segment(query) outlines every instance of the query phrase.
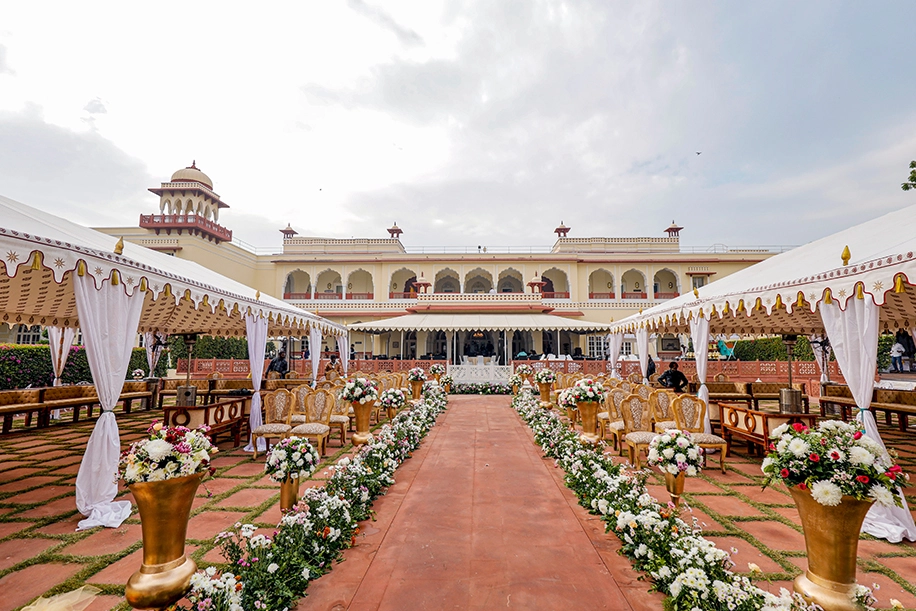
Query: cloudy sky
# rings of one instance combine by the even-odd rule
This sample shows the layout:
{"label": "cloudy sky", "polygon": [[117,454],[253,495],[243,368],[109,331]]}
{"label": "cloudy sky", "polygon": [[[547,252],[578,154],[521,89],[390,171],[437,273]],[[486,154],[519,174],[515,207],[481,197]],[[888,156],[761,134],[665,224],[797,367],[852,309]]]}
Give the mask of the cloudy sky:
{"label": "cloudy sky", "polygon": [[690,246],[795,245],[916,202],[916,196],[899,189],[916,154],[916,47],[910,2],[637,2],[517,0],[330,0],[265,4],[213,2],[5,2],[0,9],[0,194],[93,225],[136,225],[139,213],[156,210],[158,199],[146,191],[195,159],[230,207],[220,219],[238,238],[257,246],[276,246],[288,221],[303,235],[385,237],[384,228],[397,220],[407,247],[454,245],[549,245],[560,220],[573,228],[571,237],[657,235],[673,220],[686,227],[681,242]]}

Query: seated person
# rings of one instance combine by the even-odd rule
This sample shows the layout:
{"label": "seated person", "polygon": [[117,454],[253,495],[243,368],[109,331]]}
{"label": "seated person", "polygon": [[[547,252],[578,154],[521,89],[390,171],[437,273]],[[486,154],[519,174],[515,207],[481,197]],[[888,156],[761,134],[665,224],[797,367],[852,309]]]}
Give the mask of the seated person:
{"label": "seated person", "polygon": [[520,360],[527,359],[528,356],[527,353],[523,350],[517,354],[516,359]]}
{"label": "seated person", "polygon": [[670,362],[669,369],[659,376],[658,381],[663,387],[671,389],[678,393],[682,393],[688,385],[688,379],[683,373],[679,371],[677,362]]}
{"label": "seated person", "polygon": [[331,355],[330,360],[326,366],[324,371],[326,379],[331,380],[344,376],[341,364],[336,355]]}
{"label": "seated person", "polygon": [[275,358],[271,360],[266,373],[277,372],[280,378],[287,373],[289,369],[285,351],[281,350]]}

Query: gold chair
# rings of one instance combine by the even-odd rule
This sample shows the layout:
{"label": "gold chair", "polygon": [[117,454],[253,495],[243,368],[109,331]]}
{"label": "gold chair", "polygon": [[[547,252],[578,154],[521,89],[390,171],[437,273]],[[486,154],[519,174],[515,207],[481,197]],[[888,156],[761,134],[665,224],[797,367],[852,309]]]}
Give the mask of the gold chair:
{"label": "gold chair", "polygon": [[307,414],[307,409],[306,405],[307,397],[316,391],[306,383],[291,390],[295,403],[290,419],[291,426],[296,426],[309,422]]}
{"label": "gold chair", "polygon": [[350,403],[340,399],[335,392],[334,399],[334,405],[331,411],[329,423],[332,429],[337,428],[340,432],[341,447],[347,444],[347,430],[350,424],[350,418],[349,413],[352,409]]}
{"label": "gold chair", "polygon": [[266,379],[269,380],[274,380],[279,379],[281,378],[281,374],[279,372],[275,371],[271,371],[267,373]]}
{"label": "gold chair", "polygon": [[606,437],[607,432],[612,433],[614,444],[613,448],[622,454],[621,444],[622,442],[622,434],[625,426],[615,402],[614,395],[615,390],[620,396],[618,402],[623,400],[625,393],[613,388],[610,392],[606,393],[604,401],[604,411],[598,413],[599,433],[602,440]]}
{"label": "gold chair", "polygon": [[640,384],[643,378],[642,374],[637,372],[633,372],[627,376],[627,381],[633,384]]}
{"label": "gold chair", "polygon": [[726,382],[730,381],[729,376],[724,373],[720,373],[715,374],[714,381],[717,382]]}
{"label": "gold chair", "polygon": [[649,401],[652,390],[648,385],[639,384],[634,387],[631,392],[640,396],[643,400]]}
{"label": "gold chair", "polygon": [[652,412],[652,417],[654,430],[658,432],[678,428],[671,407],[674,396],[669,391],[660,389],[652,392],[649,397],[649,401]]}
{"label": "gold chair", "polygon": [[630,394],[632,391],[632,387],[633,385],[627,380],[621,380],[619,385],[617,386],[621,389],[627,394]]}
{"label": "gold chair", "polygon": [[624,438],[628,448],[630,461],[638,470],[640,466],[639,451],[644,448],[647,450],[651,442],[658,435],[652,430],[651,419],[651,412],[648,402],[635,394],[629,394],[621,404],[621,413],[625,426]]}
{"label": "gold chair", "polygon": [[[719,436],[703,432],[704,428],[704,419],[706,411],[706,403],[702,400],[691,395],[681,394],[672,403],[672,408],[677,426],[681,430],[689,431],[693,439],[702,449],[718,449],[720,453],[720,467],[722,474],[726,473],[725,458],[729,452],[729,446],[726,440]],[[706,459],[704,453],[704,465]]]}
{"label": "gold chair", "polygon": [[330,418],[334,405],[334,397],[331,392],[324,390],[319,390],[308,395],[306,399],[306,414],[308,421],[293,428],[290,432],[290,436],[305,437],[315,440],[319,454],[324,456],[330,431]]}
{"label": "gold chair", "polygon": [[295,371],[290,371],[283,375],[284,379],[299,379],[299,373]]}
{"label": "gold chair", "polygon": [[280,389],[263,395],[265,423],[251,431],[252,443],[254,449],[253,458],[257,458],[257,443],[259,438],[264,437],[267,441],[269,451],[269,439],[274,438],[283,438],[288,437],[291,430],[290,418],[293,406],[293,399],[288,390]]}

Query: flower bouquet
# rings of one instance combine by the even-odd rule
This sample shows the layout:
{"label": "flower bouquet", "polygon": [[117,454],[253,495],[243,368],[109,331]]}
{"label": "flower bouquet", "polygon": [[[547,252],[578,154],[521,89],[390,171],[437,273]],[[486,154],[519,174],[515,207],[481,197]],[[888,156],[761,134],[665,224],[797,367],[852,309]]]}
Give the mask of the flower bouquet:
{"label": "flower bouquet", "polygon": [[451,386],[454,382],[453,376],[446,374],[441,377],[439,381],[441,386],[447,391],[449,391]]}
{"label": "flower bouquet", "polygon": [[429,368],[429,373],[434,376],[439,376],[446,373],[446,367],[440,363],[433,363]]}
{"label": "flower bouquet", "polygon": [[119,462],[119,475],[128,484],[160,481],[197,474],[210,470],[210,456],[218,451],[205,434],[210,430],[206,426],[193,430],[183,427],[164,427],[161,422],[156,421],[147,429],[150,438],[133,443],[121,456]]}
{"label": "flower bouquet", "polygon": [[553,370],[548,368],[545,368],[538,371],[534,374],[534,379],[536,383],[541,384],[553,384],[556,380],[556,374]]}
{"label": "flower bouquet", "polygon": [[406,404],[406,399],[403,392],[399,389],[391,388],[383,391],[379,397],[379,405],[390,411],[402,408]]}
{"label": "flower bouquet", "polygon": [[600,402],[603,398],[604,388],[601,383],[591,378],[584,378],[577,381],[571,389],[571,394],[576,403],[591,402]]}
{"label": "flower bouquet", "polygon": [[314,473],[320,461],[319,455],[306,438],[290,437],[281,440],[278,444],[274,445],[267,457],[265,465],[265,473],[275,482],[282,483],[288,479],[305,479]]}
{"label": "flower bouquet", "polygon": [[523,363],[516,366],[514,372],[516,374],[522,378],[526,379],[533,374],[533,370],[531,366],[525,363]]}
{"label": "flower bouquet", "polygon": [[409,369],[407,377],[409,381],[414,382],[422,382],[427,380],[427,376],[425,371],[419,367]]}
{"label": "flower bouquet", "polygon": [[132,376],[134,380],[139,380],[145,377],[145,372],[142,368],[138,368],[132,371]]}
{"label": "flower bouquet", "polygon": [[508,382],[509,386],[513,388],[513,394],[517,394],[518,390],[522,385],[523,381],[520,375],[514,372],[509,378]]}
{"label": "flower bouquet", "polygon": [[676,475],[684,473],[688,476],[697,476],[702,469],[702,460],[703,450],[693,440],[689,432],[671,429],[654,437],[649,446],[648,455],[648,464],[659,468],[662,473]]}
{"label": "flower bouquet", "polygon": [[349,403],[358,403],[360,404],[373,403],[378,399],[378,391],[375,383],[366,378],[356,377],[347,381],[339,393],[338,398]]}

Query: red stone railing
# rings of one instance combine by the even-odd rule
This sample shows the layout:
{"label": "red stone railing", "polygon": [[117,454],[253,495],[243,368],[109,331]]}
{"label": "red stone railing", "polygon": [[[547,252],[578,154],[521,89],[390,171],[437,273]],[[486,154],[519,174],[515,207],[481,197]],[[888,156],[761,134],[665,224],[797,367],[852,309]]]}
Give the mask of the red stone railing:
{"label": "red stone railing", "polygon": [[[217,372],[227,379],[237,379],[249,377],[250,371],[249,364],[247,359],[191,359],[191,376],[201,378]],[[348,362],[348,369],[350,373],[357,371],[369,373],[387,371],[399,372],[408,370],[415,367],[422,367],[425,371],[434,363],[448,364],[446,360],[418,360],[406,359],[402,360],[394,359],[379,360],[367,359],[356,359]],[[290,371],[295,371],[306,377],[310,377],[312,362],[309,358],[288,360]],[[177,365],[177,373],[184,376],[187,372],[187,359],[179,359]],[[323,372],[328,359],[322,358],[319,363],[319,372]],[[265,360],[265,373],[270,360]]]}
{"label": "red stone railing", "polygon": [[589,299],[614,299],[616,294],[612,292],[608,293],[599,293],[589,292]]}
{"label": "red stone railing", "polygon": [[346,300],[371,300],[374,298],[374,294],[370,292],[366,293],[346,293]]}
{"label": "red stone railing", "polygon": [[311,293],[283,293],[283,299],[290,300],[310,300],[312,297]]}
{"label": "red stone railing", "polygon": [[654,297],[658,300],[672,299],[679,296],[679,292],[655,292]]}
{"label": "red stone railing", "polygon": [[140,215],[140,227],[154,229],[158,234],[160,230],[196,230],[220,240],[231,241],[233,232],[215,222],[195,214],[170,215],[166,214]]}
{"label": "red stone railing", "polygon": [[622,292],[622,299],[639,299],[644,300],[647,298],[647,294],[644,292]]}
{"label": "red stone railing", "polygon": [[543,299],[570,299],[570,292],[542,292],[541,294]]}
{"label": "red stone railing", "polygon": [[417,292],[389,292],[389,299],[417,299]]}

